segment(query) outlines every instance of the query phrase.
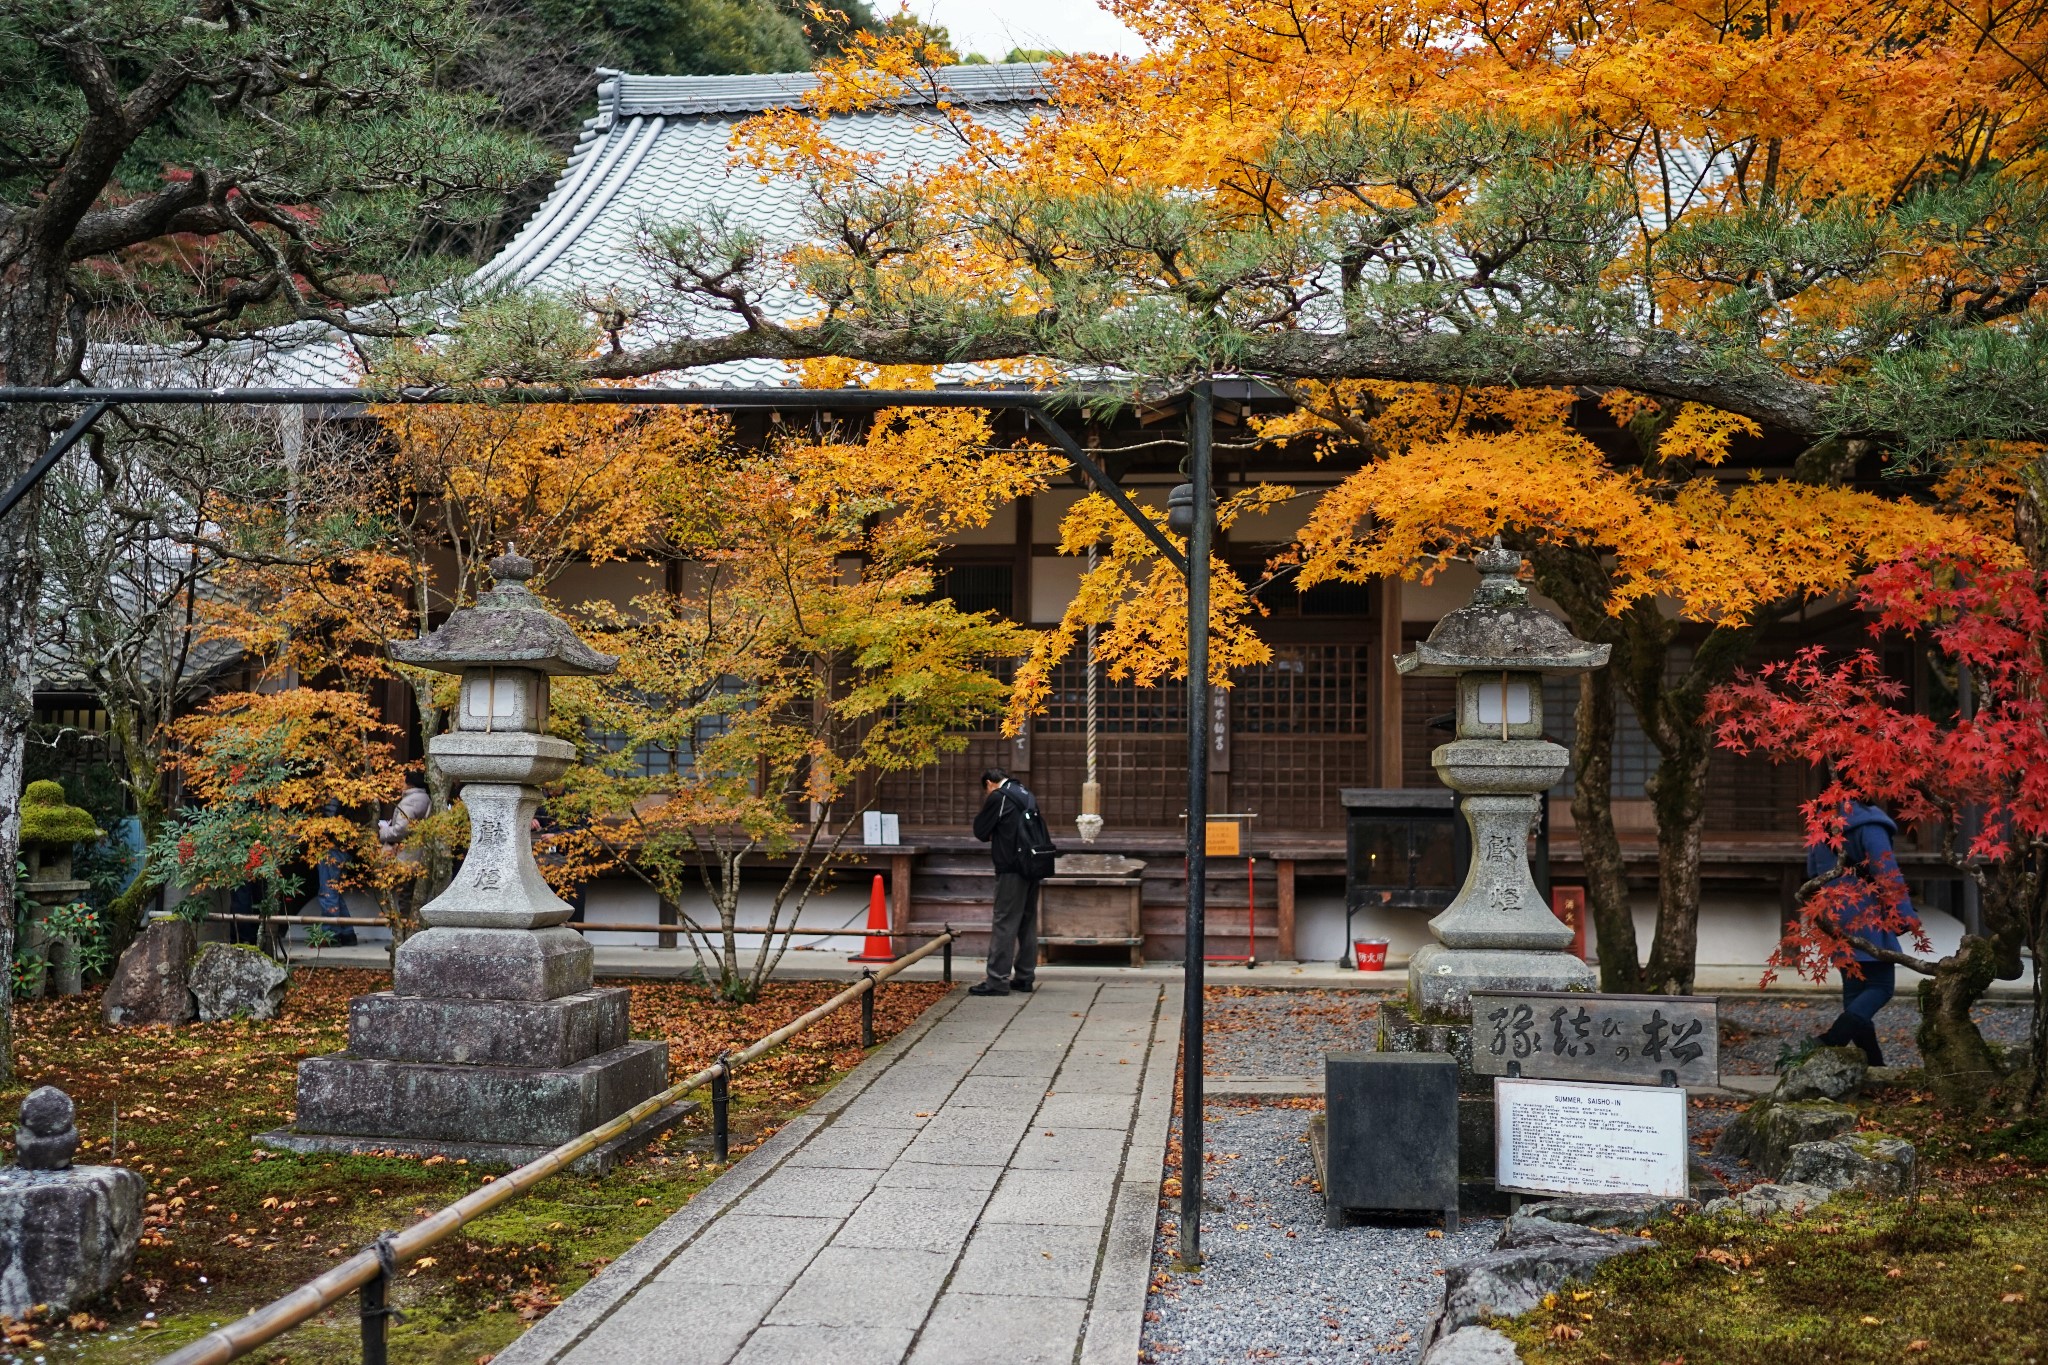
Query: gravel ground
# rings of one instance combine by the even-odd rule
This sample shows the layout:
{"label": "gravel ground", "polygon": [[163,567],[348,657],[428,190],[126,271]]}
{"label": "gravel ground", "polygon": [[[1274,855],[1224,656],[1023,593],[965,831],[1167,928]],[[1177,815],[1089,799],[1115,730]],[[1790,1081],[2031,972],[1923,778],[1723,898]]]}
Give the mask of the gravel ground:
{"label": "gravel ground", "polygon": [[1192,1365],[1253,1359],[1286,1362],[1418,1361],[1421,1336],[1441,1299],[1440,1266],[1490,1248],[1500,1226],[1496,1220],[1465,1220],[1456,1237],[1431,1237],[1440,1220],[1360,1223],[1336,1231],[1325,1227],[1321,1198],[1312,1191],[1313,1165],[1305,1134],[1313,1108],[1288,1105],[1210,1105],[1207,1144],[1213,1155],[1205,1192],[1211,1209],[1203,1224],[1205,1264],[1199,1275],[1173,1274],[1174,1209],[1163,1209],[1154,1248],[1154,1287],[1148,1302],[1140,1360]]}
{"label": "gravel ground", "polygon": [[[1791,998],[1723,998],[1720,1009],[1722,1070],[1732,1074],[1767,1074],[1773,1071],[1782,1047],[1794,1047],[1824,1031],[1840,1012],[1836,996]],[[1919,1019],[1919,1007],[1910,982],[1901,982],[1901,995],[1881,1009],[1876,1021],[1885,1061],[1892,1066],[1917,1066],[1923,1061],[1914,1039]],[[2030,1003],[1982,1002],[1972,1012],[1987,1040],[2009,1046],[2027,1042],[2031,1016]]]}
{"label": "gravel ground", "polygon": [[1215,987],[1205,992],[1205,1076],[1278,1077],[1323,1074],[1325,1051],[1369,1048],[1377,997],[1357,992],[1314,990],[1255,991],[1240,987]]}

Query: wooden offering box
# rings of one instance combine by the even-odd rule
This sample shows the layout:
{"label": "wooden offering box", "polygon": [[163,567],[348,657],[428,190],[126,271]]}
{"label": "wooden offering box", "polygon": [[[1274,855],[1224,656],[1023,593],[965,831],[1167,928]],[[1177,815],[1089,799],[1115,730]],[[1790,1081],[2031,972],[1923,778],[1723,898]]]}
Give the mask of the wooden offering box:
{"label": "wooden offering box", "polygon": [[1041,956],[1051,960],[1050,949],[1118,947],[1128,949],[1130,966],[1143,965],[1143,942],[1140,919],[1143,861],[1112,854],[1066,854],[1057,858],[1055,875],[1041,884],[1039,937]]}

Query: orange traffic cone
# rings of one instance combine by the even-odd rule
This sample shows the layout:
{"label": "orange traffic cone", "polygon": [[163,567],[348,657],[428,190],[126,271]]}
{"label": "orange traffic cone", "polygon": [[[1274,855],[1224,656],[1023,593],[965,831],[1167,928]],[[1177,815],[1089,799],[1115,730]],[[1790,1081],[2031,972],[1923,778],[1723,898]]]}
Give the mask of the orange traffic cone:
{"label": "orange traffic cone", "polygon": [[894,960],[889,925],[889,916],[884,887],[884,878],[879,873],[874,877],[871,893],[866,936],[862,952],[849,958],[855,962],[889,962]]}

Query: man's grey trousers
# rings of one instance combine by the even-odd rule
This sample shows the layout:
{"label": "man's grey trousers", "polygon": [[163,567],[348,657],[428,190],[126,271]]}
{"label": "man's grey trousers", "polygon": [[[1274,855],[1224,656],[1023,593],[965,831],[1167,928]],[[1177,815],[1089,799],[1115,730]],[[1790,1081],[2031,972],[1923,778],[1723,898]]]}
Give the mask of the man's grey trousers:
{"label": "man's grey trousers", "polygon": [[987,978],[990,983],[1007,987],[1012,979],[1028,984],[1034,979],[1037,961],[1039,883],[1020,874],[999,872],[996,876],[993,920],[987,959]]}

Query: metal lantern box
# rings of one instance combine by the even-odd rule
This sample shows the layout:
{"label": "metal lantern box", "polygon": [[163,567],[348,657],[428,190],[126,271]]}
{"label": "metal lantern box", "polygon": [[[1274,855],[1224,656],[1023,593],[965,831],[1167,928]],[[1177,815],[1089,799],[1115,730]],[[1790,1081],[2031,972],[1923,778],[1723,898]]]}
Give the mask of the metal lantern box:
{"label": "metal lantern box", "polygon": [[1347,813],[1346,908],[1347,916],[1374,907],[1439,911],[1448,905],[1465,879],[1471,856],[1469,828],[1458,816],[1456,793],[1446,790],[1344,788],[1339,795]]}

